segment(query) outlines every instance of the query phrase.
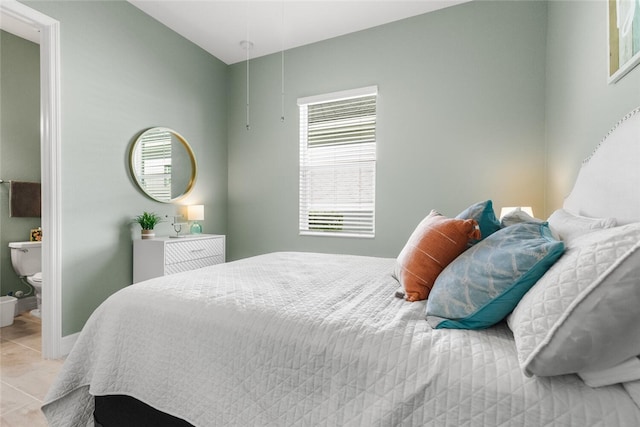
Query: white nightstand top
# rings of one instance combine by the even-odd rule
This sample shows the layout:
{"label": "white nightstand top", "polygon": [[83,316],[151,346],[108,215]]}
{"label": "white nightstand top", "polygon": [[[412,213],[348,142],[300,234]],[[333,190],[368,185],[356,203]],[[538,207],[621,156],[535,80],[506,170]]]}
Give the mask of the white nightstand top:
{"label": "white nightstand top", "polygon": [[[160,236],[155,237],[151,239],[145,239],[144,240],[157,241],[165,241],[178,242],[188,240],[206,238],[223,238],[225,235],[209,234],[183,234],[182,237]],[[142,240],[144,239],[135,239],[136,240]]]}

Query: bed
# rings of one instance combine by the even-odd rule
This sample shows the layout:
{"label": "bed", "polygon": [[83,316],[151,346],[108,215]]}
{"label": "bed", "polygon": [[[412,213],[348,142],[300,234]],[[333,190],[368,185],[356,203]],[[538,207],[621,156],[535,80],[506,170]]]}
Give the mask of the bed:
{"label": "bed", "polygon": [[[521,294],[495,324],[469,329],[447,318],[448,306],[437,312],[436,296],[447,292],[440,277],[450,276],[462,257],[477,255],[484,243],[476,242],[443,268],[427,300],[407,301],[407,289],[399,286],[398,259],[292,252],[272,253],[137,283],[112,295],[89,318],[42,407],[51,426],[118,425],[191,426],[416,426],[640,426],[640,359],[640,287],[638,238],[640,231],[640,107],[624,117],[583,164],[572,193],[550,223],[557,225],[546,241],[563,250]],[[547,222],[519,221],[526,230],[547,227]],[[585,275],[571,276],[566,273],[580,271],[584,263]],[[553,293],[575,286],[573,294]],[[400,288],[406,298],[395,296]]]}

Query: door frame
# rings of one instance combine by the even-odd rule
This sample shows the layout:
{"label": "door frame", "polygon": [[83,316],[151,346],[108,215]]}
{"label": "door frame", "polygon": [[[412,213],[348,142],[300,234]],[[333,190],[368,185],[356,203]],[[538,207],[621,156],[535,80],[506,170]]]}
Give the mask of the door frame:
{"label": "door frame", "polygon": [[18,20],[40,32],[40,93],[41,147],[42,217],[43,238],[42,243],[42,271],[44,285],[42,291],[42,357],[48,359],[57,359],[69,353],[73,340],[63,340],[62,329],[61,279],[62,275],[61,248],[61,117],[60,90],[60,23],[56,20],[14,0],[3,0],[0,4],[0,13]]}

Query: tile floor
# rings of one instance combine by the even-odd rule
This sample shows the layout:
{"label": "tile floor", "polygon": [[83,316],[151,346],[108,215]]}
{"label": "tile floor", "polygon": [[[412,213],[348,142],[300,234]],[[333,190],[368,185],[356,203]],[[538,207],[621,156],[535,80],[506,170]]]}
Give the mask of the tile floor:
{"label": "tile floor", "polygon": [[43,360],[41,356],[41,326],[40,319],[25,313],[15,317],[13,325],[0,328],[0,427],[46,427],[47,423],[40,409],[43,400],[50,386],[62,365],[62,360]]}

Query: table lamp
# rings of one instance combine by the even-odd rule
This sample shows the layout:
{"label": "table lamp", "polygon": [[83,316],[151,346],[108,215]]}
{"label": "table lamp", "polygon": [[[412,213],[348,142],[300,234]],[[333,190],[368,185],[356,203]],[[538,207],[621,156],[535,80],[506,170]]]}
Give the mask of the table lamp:
{"label": "table lamp", "polygon": [[200,221],[204,220],[204,205],[189,205],[187,208],[187,217],[188,221],[193,221],[192,226],[191,224],[190,230],[191,234],[202,234],[202,226],[196,221]]}
{"label": "table lamp", "polygon": [[501,219],[506,215],[515,211],[522,211],[526,213],[530,216],[533,217],[533,212],[532,207],[527,206],[524,206],[520,207],[503,207],[501,210],[500,219]]}

